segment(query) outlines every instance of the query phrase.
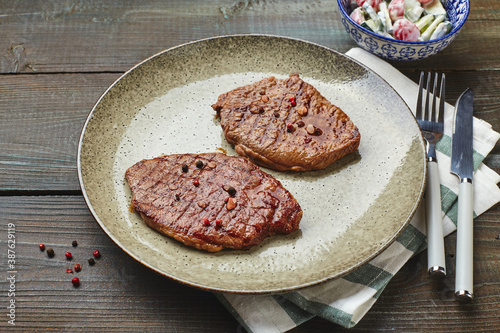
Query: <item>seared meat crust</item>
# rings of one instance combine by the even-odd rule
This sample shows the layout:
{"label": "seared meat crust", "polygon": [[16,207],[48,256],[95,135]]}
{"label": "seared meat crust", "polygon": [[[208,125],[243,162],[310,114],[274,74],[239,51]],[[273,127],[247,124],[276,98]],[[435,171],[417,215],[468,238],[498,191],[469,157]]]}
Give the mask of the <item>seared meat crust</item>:
{"label": "seared meat crust", "polygon": [[286,79],[279,79],[269,77],[255,83],[237,88],[219,96],[217,102],[211,106],[217,113],[227,141],[235,146],[236,152],[262,166],[276,170],[305,171],[322,169],[344,156],[357,150],[360,142],[360,134],[358,129],[341,109],[332,104],[311,85],[303,81],[295,72]]}
{"label": "seared meat crust", "polygon": [[228,156],[221,153],[206,153],[204,154],[181,154],[167,155],[140,161],[128,169],[125,175],[132,192],[131,207],[139,213],[148,226],[187,245],[211,252],[215,252],[224,248],[241,249],[248,249],[256,245],[267,237],[278,234],[288,234],[298,229],[302,214],[300,206],[290,193],[274,178],[260,169],[245,158]]}

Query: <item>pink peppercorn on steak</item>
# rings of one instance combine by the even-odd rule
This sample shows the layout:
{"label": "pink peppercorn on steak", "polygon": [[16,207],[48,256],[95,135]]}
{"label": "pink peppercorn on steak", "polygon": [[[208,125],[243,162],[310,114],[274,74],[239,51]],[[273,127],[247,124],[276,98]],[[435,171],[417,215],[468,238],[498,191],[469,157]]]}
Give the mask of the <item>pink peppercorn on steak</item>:
{"label": "pink peppercorn on steak", "polygon": [[333,105],[312,86],[301,79],[298,74],[294,73],[286,79],[277,79],[272,76],[251,84],[237,88],[219,96],[217,102],[211,106],[217,113],[227,141],[235,146],[235,150],[239,155],[247,157],[259,165],[276,170],[305,171],[322,169],[344,156],[357,150],[360,142],[360,134],[357,127],[341,109]]}
{"label": "pink peppercorn on steak", "polygon": [[189,246],[213,252],[226,248],[239,249],[248,249],[258,244],[267,237],[278,234],[288,234],[298,229],[302,214],[300,206],[291,194],[274,178],[260,169],[245,158],[230,156],[220,153],[206,153],[202,154],[181,154],[167,155],[140,161],[128,169],[125,175],[132,192],[131,207],[139,213],[148,226]]}

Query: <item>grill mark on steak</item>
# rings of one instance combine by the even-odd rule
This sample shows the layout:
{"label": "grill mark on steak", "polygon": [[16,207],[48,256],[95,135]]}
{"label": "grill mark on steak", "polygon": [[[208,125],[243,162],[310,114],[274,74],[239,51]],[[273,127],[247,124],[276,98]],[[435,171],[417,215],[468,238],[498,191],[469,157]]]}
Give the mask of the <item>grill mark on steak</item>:
{"label": "grill mark on steak", "polygon": [[[244,173],[245,177],[241,180],[241,183],[247,183],[248,179],[252,177],[252,175]],[[236,221],[236,223],[241,223],[243,229],[243,227],[247,228],[248,227],[255,228],[255,226],[251,224],[247,224],[243,222]],[[237,174],[237,171],[244,171],[243,168],[233,168],[234,171],[229,178],[230,179],[235,175]],[[239,195],[242,196],[246,197],[246,201],[251,203],[250,199],[246,195],[245,191],[240,191]],[[236,207],[237,210],[232,213],[235,218],[237,216],[237,212],[240,211],[241,207]],[[256,211],[252,216],[259,215],[264,219],[265,219],[265,215],[264,217],[259,211]],[[227,193],[224,189],[220,190],[222,196],[227,197]],[[250,216],[250,213],[248,212],[248,208],[245,208],[244,214],[248,217]],[[225,205],[222,205],[220,211],[219,209],[219,213],[223,212],[225,208]],[[273,218],[273,216],[268,216],[268,218]]]}
{"label": "grill mark on steak", "polygon": [[[300,79],[299,75],[294,73],[287,79],[277,79],[270,77],[255,83],[237,88],[219,96],[217,102],[211,106],[217,113],[227,141],[235,146],[236,153],[251,159],[257,164],[276,170],[306,171],[323,169],[340,158],[357,150],[360,140],[360,135],[358,129],[341,109],[333,105],[312,86]],[[294,96],[294,103],[288,99]]]}
{"label": "grill mark on steak", "polygon": [[[302,215],[302,210],[294,198],[276,179],[260,170],[246,159],[239,157],[232,157],[217,153],[169,155],[139,162],[127,170],[125,174],[133,194],[131,205],[141,216],[148,226],[180,241],[187,245],[213,252],[226,248],[247,249],[257,244],[267,237],[277,234],[287,234],[297,229]],[[233,196],[237,203],[234,209],[228,211],[224,198]],[[204,162],[203,168],[199,169],[194,165],[198,159]],[[188,173],[184,173],[181,167],[183,163],[189,165]],[[224,222],[220,227],[214,225],[217,218]],[[237,192],[230,195],[228,186],[234,187]],[[193,184],[194,179],[199,179],[199,187]],[[205,218],[210,221],[209,226],[204,225]],[[215,164],[209,166],[210,161]]]}
{"label": "grill mark on steak", "polygon": [[[143,182],[147,181],[152,179],[151,174],[155,173],[153,172],[158,172],[158,170],[156,169],[161,168],[163,169],[167,166],[165,165],[157,164],[159,165],[155,165],[153,169],[151,169],[149,173],[143,176],[140,182],[140,185],[143,185]],[[161,178],[160,180],[157,180],[154,185],[151,185],[148,189],[154,188],[157,184],[161,182]]]}

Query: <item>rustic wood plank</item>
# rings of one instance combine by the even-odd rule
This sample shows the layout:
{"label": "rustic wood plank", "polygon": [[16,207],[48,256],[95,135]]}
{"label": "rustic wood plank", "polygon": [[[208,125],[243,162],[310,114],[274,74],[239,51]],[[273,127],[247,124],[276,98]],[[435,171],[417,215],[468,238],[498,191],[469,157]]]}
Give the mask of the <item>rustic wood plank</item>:
{"label": "rustic wood plank", "polygon": [[79,190],[76,169],[76,157],[79,137],[85,121],[93,105],[105,90],[120,74],[85,74],[73,75],[69,74],[41,75],[13,75],[3,76],[0,83],[0,189],[5,190]]}
{"label": "rustic wood plank", "polygon": [[[16,329],[24,331],[61,329],[72,331],[141,332],[146,327],[152,330],[199,332],[234,332],[238,324],[212,294],[185,286],[163,277],[138,263],[127,255],[107,237],[89,213],[81,196],[46,196],[41,197],[1,197],[0,204],[1,236],[0,240],[2,269],[5,276],[7,261],[7,227],[9,223],[15,224],[16,248],[16,281],[15,285],[16,319]],[[37,247],[41,242],[54,249],[56,257],[50,258]],[[92,267],[87,262],[95,249],[99,249],[102,255]],[[69,274],[65,270],[80,262],[83,268],[81,272]],[[80,278],[81,284],[77,289],[72,286],[71,279],[76,276]],[[1,290],[7,290],[7,279],[0,280]],[[64,255],[67,250],[73,254],[73,259],[69,262]],[[72,240],[77,240],[78,246],[72,247]],[[0,326],[5,327],[5,319]]]}
{"label": "rustic wood plank", "polygon": [[[305,3],[297,0],[289,1],[178,1],[135,1],[104,3],[93,1],[87,3],[63,2],[52,1],[42,2],[18,1],[15,6],[6,6],[5,13],[0,18],[4,28],[3,34],[9,37],[0,46],[4,55],[0,60],[0,73],[25,72],[54,72],[123,71],[154,53],[179,44],[213,36],[242,33],[268,33],[305,38],[315,36],[312,41],[325,43],[331,38],[333,30],[337,34],[340,27],[335,20],[331,20],[330,15],[338,17],[331,3],[315,1]],[[315,24],[322,16],[324,25]],[[347,36],[343,33],[344,42],[350,42]]]}
{"label": "rustic wood plank", "polygon": [[[336,1],[306,1],[294,0],[280,1],[250,0],[198,1],[194,0],[105,2],[90,1],[84,2],[69,2],[51,1],[35,2],[24,0],[3,4],[0,22],[3,37],[0,42],[0,73],[37,72],[80,72],[113,71],[123,72],[135,64],[160,51],[187,42],[220,35],[247,33],[271,34],[303,39],[345,52],[356,45],[346,33],[340,21]],[[475,1],[468,20],[457,39],[438,56],[418,62],[398,63],[401,68],[413,68],[468,69],[487,68],[494,69],[500,67],[500,61],[497,56],[497,47],[500,43],[500,24],[494,0]],[[481,50],[482,56],[476,57],[477,50]]]}
{"label": "rustic wood plank", "polygon": [[[356,45],[345,32],[339,20],[336,1],[264,0],[228,0],[206,1],[192,0],[110,1],[0,1],[0,189],[0,240],[2,269],[6,275],[8,222],[16,224],[16,257],[17,279],[16,286],[17,322],[16,331],[77,331],[136,332],[140,331],[217,332],[245,332],[238,323],[210,293],[181,285],[155,273],[133,260],[114,244],[93,219],[79,193],[76,169],[76,151],[81,128],[94,102],[113,81],[132,66],[157,52],[184,43],[213,36],[242,33],[265,33],[304,39],[344,52]],[[429,281],[425,275],[426,252],[416,255],[394,278],[371,310],[354,329],[344,329],[318,317],[290,331],[294,333],[317,332],[362,332],[385,331],[408,332],[498,332],[500,306],[499,283],[500,204],[475,220],[475,302],[464,307],[452,299],[453,289],[455,234],[446,237],[448,277],[441,282]],[[499,4],[498,0],[475,0],[468,20],[458,38],[439,55],[417,62],[392,62],[415,82],[420,70],[446,71],[447,77],[447,101],[453,103],[466,86],[475,90],[475,116],[487,121],[500,132],[500,83],[498,48],[500,39]],[[73,288],[65,269],[81,259],[85,268],[78,275],[83,280],[80,288]],[[500,143],[486,159],[486,164],[500,172]],[[42,241],[56,249],[56,257],[50,259],[36,247]],[[98,247],[104,256],[90,268],[85,260]],[[72,251],[75,259],[69,263],[62,256],[66,250]],[[0,279],[0,288],[6,300],[7,279]],[[76,239],[81,244],[73,249],[70,242]],[[0,332],[7,326],[4,319],[0,324]],[[40,196],[21,196],[28,193]]]}
{"label": "rustic wood plank", "polygon": [[[16,330],[61,330],[131,332],[143,331],[147,326],[148,331],[219,332],[243,332],[242,328],[211,293],[181,285],[150,270],[128,256],[103,232],[90,214],[81,196],[56,196],[20,197],[2,197],[0,201],[0,218],[2,222],[0,247],[6,250],[7,228],[9,223],[15,224],[16,248]],[[402,332],[419,331],[460,332],[497,332],[500,324],[497,315],[500,311],[498,247],[500,243],[500,207],[496,207],[475,220],[475,286],[476,298],[474,304],[462,306],[453,300],[453,287],[455,235],[446,237],[447,263],[450,274],[443,282],[430,281],[426,275],[426,252],[422,253],[410,260],[394,278],[371,310],[354,329],[347,330],[317,317],[295,329],[295,333],[316,331],[355,332],[368,332],[389,330]],[[37,248],[40,242],[55,250],[55,258],[50,258]],[[87,262],[94,249],[99,249],[103,256],[91,267]],[[65,271],[76,263],[82,263],[82,272],[70,274]],[[81,279],[80,287],[74,288],[70,281],[75,275]],[[2,265],[7,263],[7,251],[0,251]],[[1,279],[0,286],[2,290],[8,290],[6,279]],[[66,251],[72,252],[73,260],[69,261],[63,256]],[[72,240],[78,240],[78,247],[71,247]]]}

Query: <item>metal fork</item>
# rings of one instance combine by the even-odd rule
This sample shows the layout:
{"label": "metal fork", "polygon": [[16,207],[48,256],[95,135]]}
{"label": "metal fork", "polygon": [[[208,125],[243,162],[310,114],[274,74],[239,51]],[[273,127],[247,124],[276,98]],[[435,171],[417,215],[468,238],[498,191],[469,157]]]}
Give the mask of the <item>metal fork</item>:
{"label": "metal fork", "polygon": [[434,73],[434,82],[432,90],[432,96],[430,95],[431,87],[431,73],[428,73],[426,83],[425,91],[426,98],[423,102],[424,88],[424,71],[420,75],[419,89],[416,110],[416,118],[419,126],[426,141],[428,170],[426,194],[426,210],[428,253],[428,272],[430,276],[442,276],[446,275],[445,257],[441,207],[440,186],[435,147],[436,142],[442,137],[444,125],[443,125],[445,98],[445,75],[441,74],[441,79],[439,93],[439,106],[437,106],[437,97],[438,73]]}

